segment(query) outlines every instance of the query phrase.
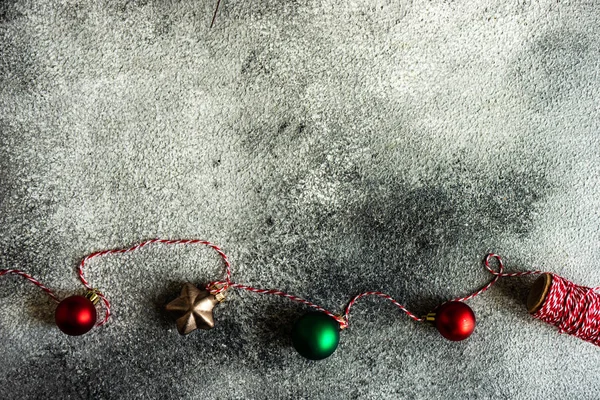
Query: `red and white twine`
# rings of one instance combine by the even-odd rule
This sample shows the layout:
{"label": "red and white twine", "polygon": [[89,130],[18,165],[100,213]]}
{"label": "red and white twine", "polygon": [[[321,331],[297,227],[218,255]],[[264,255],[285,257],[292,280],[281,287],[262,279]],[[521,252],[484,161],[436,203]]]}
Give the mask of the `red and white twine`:
{"label": "red and white twine", "polygon": [[[522,272],[504,273],[504,264],[500,256],[493,253],[489,253],[484,260],[484,266],[494,277],[490,282],[478,290],[468,296],[456,298],[448,301],[467,301],[481,294],[489,289],[502,277],[515,277],[528,275],[539,274],[544,272],[539,270],[526,271]],[[498,266],[498,271],[495,271],[490,265],[491,259],[496,259]]]}
{"label": "red and white twine", "polygon": [[30,275],[22,271],[14,269],[0,269],[0,276],[11,274],[17,275],[22,277],[26,279],[43,290],[50,298],[58,304],[60,302],[56,295],[48,288]]}
{"label": "red and white twine", "polygon": [[225,253],[216,245],[207,241],[195,239],[188,239],[176,240],[160,239],[156,238],[145,241],[125,249],[113,249],[100,251],[90,254],[82,259],[78,267],[78,274],[81,281],[88,290],[94,290],[103,301],[105,310],[105,316],[103,320],[97,323],[98,326],[104,325],[108,320],[111,314],[111,306],[109,300],[99,291],[91,286],[85,277],[84,268],[89,261],[93,259],[109,255],[130,253],[141,249],[149,245],[157,243],[165,245],[179,245],[177,244],[188,245],[199,244],[207,246],[215,250],[221,257],[224,261],[226,266],[226,277],[225,284],[230,284],[231,272],[231,265]]}
{"label": "red and white twine", "polygon": [[559,328],[560,333],[566,333],[600,346],[600,295],[596,292],[600,291],[600,287],[591,288],[577,285],[555,274],[552,274],[552,281],[550,289],[541,308],[531,316],[553,325]]}
{"label": "red and white twine", "polygon": [[[557,275],[552,274],[553,280],[545,302],[533,317],[558,327],[561,333],[567,333],[600,346],[600,299],[599,288],[589,288],[577,285]],[[172,240],[158,238],[145,241],[128,248],[105,250],[92,253],[82,259],[78,267],[78,274],[81,281],[88,290],[94,290],[103,301],[105,313],[104,319],[96,324],[100,326],[107,322],[111,314],[111,305],[105,295],[92,287],[85,277],[84,267],[93,259],[109,255],[131,253],[152,244],[173,245],[185,245],[200,244],[215,250],[225,263],[225,279],[208,283],[205,288],[213,294],[221,293],[231,288],[249,291],[254,293],[274,295],[286,298],[292,301],[304,304],[337,320],[342,329],[348,327],[350,308],[360,299],[367,296],[374,296],[388,300],[413,320],[423,322],[425,318],[420,318],[389,295],[378,291],[367,291],[354,296],[347,305],[343,315],[336,314],[303,298],[275,289],[262,289],[231,281],[231,264],[227,256],[219,246],[207,241],[194,239]],[[484,261],[484,266],[494,277],[489,283],[468,296],[456,298],[450,301],[467,301],[491,288],[502,277],[516,277],[544,273],[540,270],[509,273],[505,273],[502,259],[496,254],[488,254]],[[58,303],[58,298],[52,291],[25,272],[13,269],[0,269],[0,276],[10,274],[18,275],[28,280],[40,288]],[[498,271],[494,270],[490,265],[491,259],[495,259],[498,265]]]}

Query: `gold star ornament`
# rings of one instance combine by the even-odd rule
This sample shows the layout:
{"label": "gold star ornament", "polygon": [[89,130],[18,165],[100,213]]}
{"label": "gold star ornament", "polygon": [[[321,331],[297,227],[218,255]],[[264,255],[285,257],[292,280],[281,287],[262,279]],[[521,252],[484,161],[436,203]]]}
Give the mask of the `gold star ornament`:
{"label": "gold star ornament", "polygon": [[180,296],[166,305],[166,310],[175,316],[178,332],[182,335],[186,335],[197,329],[210,329],[214,327],[213,310],[214,306],[224,300],[225,296],[221,293],[214,295],[206,290],[201,290],[190,283],[185,283],[182,289]]}

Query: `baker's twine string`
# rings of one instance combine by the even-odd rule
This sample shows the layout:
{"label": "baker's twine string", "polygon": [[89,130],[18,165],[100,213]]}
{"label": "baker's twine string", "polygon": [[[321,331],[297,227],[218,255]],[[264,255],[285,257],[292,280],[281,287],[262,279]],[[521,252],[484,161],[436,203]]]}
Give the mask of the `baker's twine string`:
{"label": "baker's twine string", "polygon": [[[490,282],[478,290],[468,296],[456,298],[449,301],[467,301],[481,294],[489,289],[502,277],[515,277],[528,275],[541,274],[545,271],[535,270],[519,272],[504,273],[504,265],[503,261],[499,255],[491,253],[485,257],[484,262],[485,267],[494,277]],[[490,265],[490,261],[495,258],[498,265],[498,271],[495,271]]]}
{"label": "baker's twine string", "polygon": [[[158,238],[145,241],[128,248],[105,250],[92,253],[82,259],[78,267],[78,275],[86,289],[95,291],[104,303],[105,318],[96,325],[104,325],[111,316],[111,305],[106,296],[92,287],[85,277],[84,267],[93,259],[109,255],[134,252],[152,244],[173,245],[185,245],[200,244],[215,250],[225,263],[225,279],[208,283],[205,289],[214,295],[224,292],[230,288],[245,290],[253,293],[274,295],[286,298],[292,301],[304,304],[333,318],[339,323],[342,330],[349,326],[349,314],[352,307],[359,299],[368,296],[375,296],[391,302],[413,320],[421,322],[425,320],[410,311],[388,294],[378,291],[366,291],[355,296],[348,302],[343,315],[336,314],[310,301],[277,289],[262,289],[231,281],[231,264],[227,256],[219,246],[208,241],[194,239],[172,240]],[[596,292],[599,288],[589,288],[576,285],[552,273],[555,278],[546,303],[532,316],[559,327],[561,333],[568,333],[599,345],[598,332],[600,328],[600,296]],[[540,270],[504,273],[504,263],[499,255],[492,253],[485,257],[484,266],[494,277],[489,283],[468,296],[456,298],[450,301],[467,301],[491,288],[502,277],[514,277],[544,273]],[[13,274],[21,276],[39,287],[58,303],[58,298],[53,292],[30,275],[15,269],[2,269],[0,275]],[[489,264],[494,258],[498,264],[497,271]]]}
{"label": "baker's twine string", "polygon": [[119,249],[105,250],[93,253],[83,258],[78,267],[78,274],[81,281],[88,290],[95,290],[99,297],[103,300],[105,311],[105,318],[96,325],[101,326],[107,322],[111,314],[111,308],[109,300],[100,292],[93,288],[85,278],[84,268],[89,261],[95,258],[113,254],[122,254],[136,251],[151,244],[158,243],[165,245],[176,245],[181,244],[185,245],[198,244],[204,245],[216,251],[223,260],[226,266],[225,280],[214,281],[207,284],[205,289],[214,295],[224,292],[230,288],[240,289],[259,294],[265,294],[274,295],[286,298],[292,301],[304,304],[316,310],[324,313],[335,319],[340,325],[341,330],[347,328],[350,309],[355,302],[362,297],[372,295],[385,299],[391,302],[416,321],[423,321],[424,319],[417,316],[411,312],[389,295],[385,293],[377,291],[371,291],[359,294],[352,299],[347,306],[344,315],[339,315],[332,312],[323,307],[303,298],[285,292],[278,289],[268,289],[258,288],[240,283],[234,283],[231,279],[231,264],[227,256],[218,245],[202,240],[181,240],[151,239],[138,244],[126,249]]}
{"label": "baker's twine string", "polygon": [[48,288],[30,275],[22,271],[14,269],[0,269],[0,276],[11,274],[17,275],[22,277],[26,279],[43,290],[54,302],[59,303],[60,301],[54,293]]}

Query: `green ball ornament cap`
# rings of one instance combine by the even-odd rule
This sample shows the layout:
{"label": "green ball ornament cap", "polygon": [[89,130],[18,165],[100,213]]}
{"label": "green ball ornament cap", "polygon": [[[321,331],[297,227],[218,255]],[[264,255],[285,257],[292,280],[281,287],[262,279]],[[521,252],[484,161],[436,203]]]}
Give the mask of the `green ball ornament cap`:
{"label": "green ball ornament cap", "polygon": [[293,346],[299,354],[308,359],[313,360],[321,360],[333,354],[339,344],[340,332],[340,326],[339,322],[324,313],[318,312],[311,312],[298,319],[294,325],[292,331],[292,342]]}

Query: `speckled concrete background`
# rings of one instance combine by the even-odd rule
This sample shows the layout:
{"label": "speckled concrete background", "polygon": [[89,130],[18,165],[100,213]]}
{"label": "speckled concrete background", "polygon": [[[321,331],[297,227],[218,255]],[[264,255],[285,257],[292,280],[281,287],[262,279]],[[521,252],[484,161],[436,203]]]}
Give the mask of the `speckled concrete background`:
{"label": "speckled concrete background", "polygon": [[[233,259],[235,281],[288,290],[337,311],[357,292],[376,289],[387,291],[420,315],[444,300],[471,292],[489,279],[480,261],[489,250],[501,253],[512,271],[542,267],[588,286],[600,285],[600,152],[599,125],[600,9],[595,2],[518,1],[398,1],[224,0],[214,29],[209,30],[213,1],[2,0],[0,8],[0,268],[17,267],[32,273],[63,297],[81,290],[74,270],[81,257],[99,249],[127,246],[149,237],[204,238],[220,244]],[[285,398],[440,398],[595,399],[599,393],[600,349],[528,317],[523,302],[533,278],[506,280],[470,304],[478,317],[477,330],[467,342],[450,343],[426,326],[411,321],[387,303],[368,298],[358,303],[336,354],[317,364],[300,358],[289,345],[290,326],[306,309],[281,299],[236,292],[216,310],[216,329],[180,337],[162,309],[188,279],[198,284],[223,277],[221,260],[208,249],[154,247],[132,255],[104,259],[91,264],[88,278],[112,299],[115,314],[109,325],[78,338],[64,336],[52,324],[54,305],[37,289],[17,277],[0,278],[0,398],[42,398],[211,398],[244,399]]]}

